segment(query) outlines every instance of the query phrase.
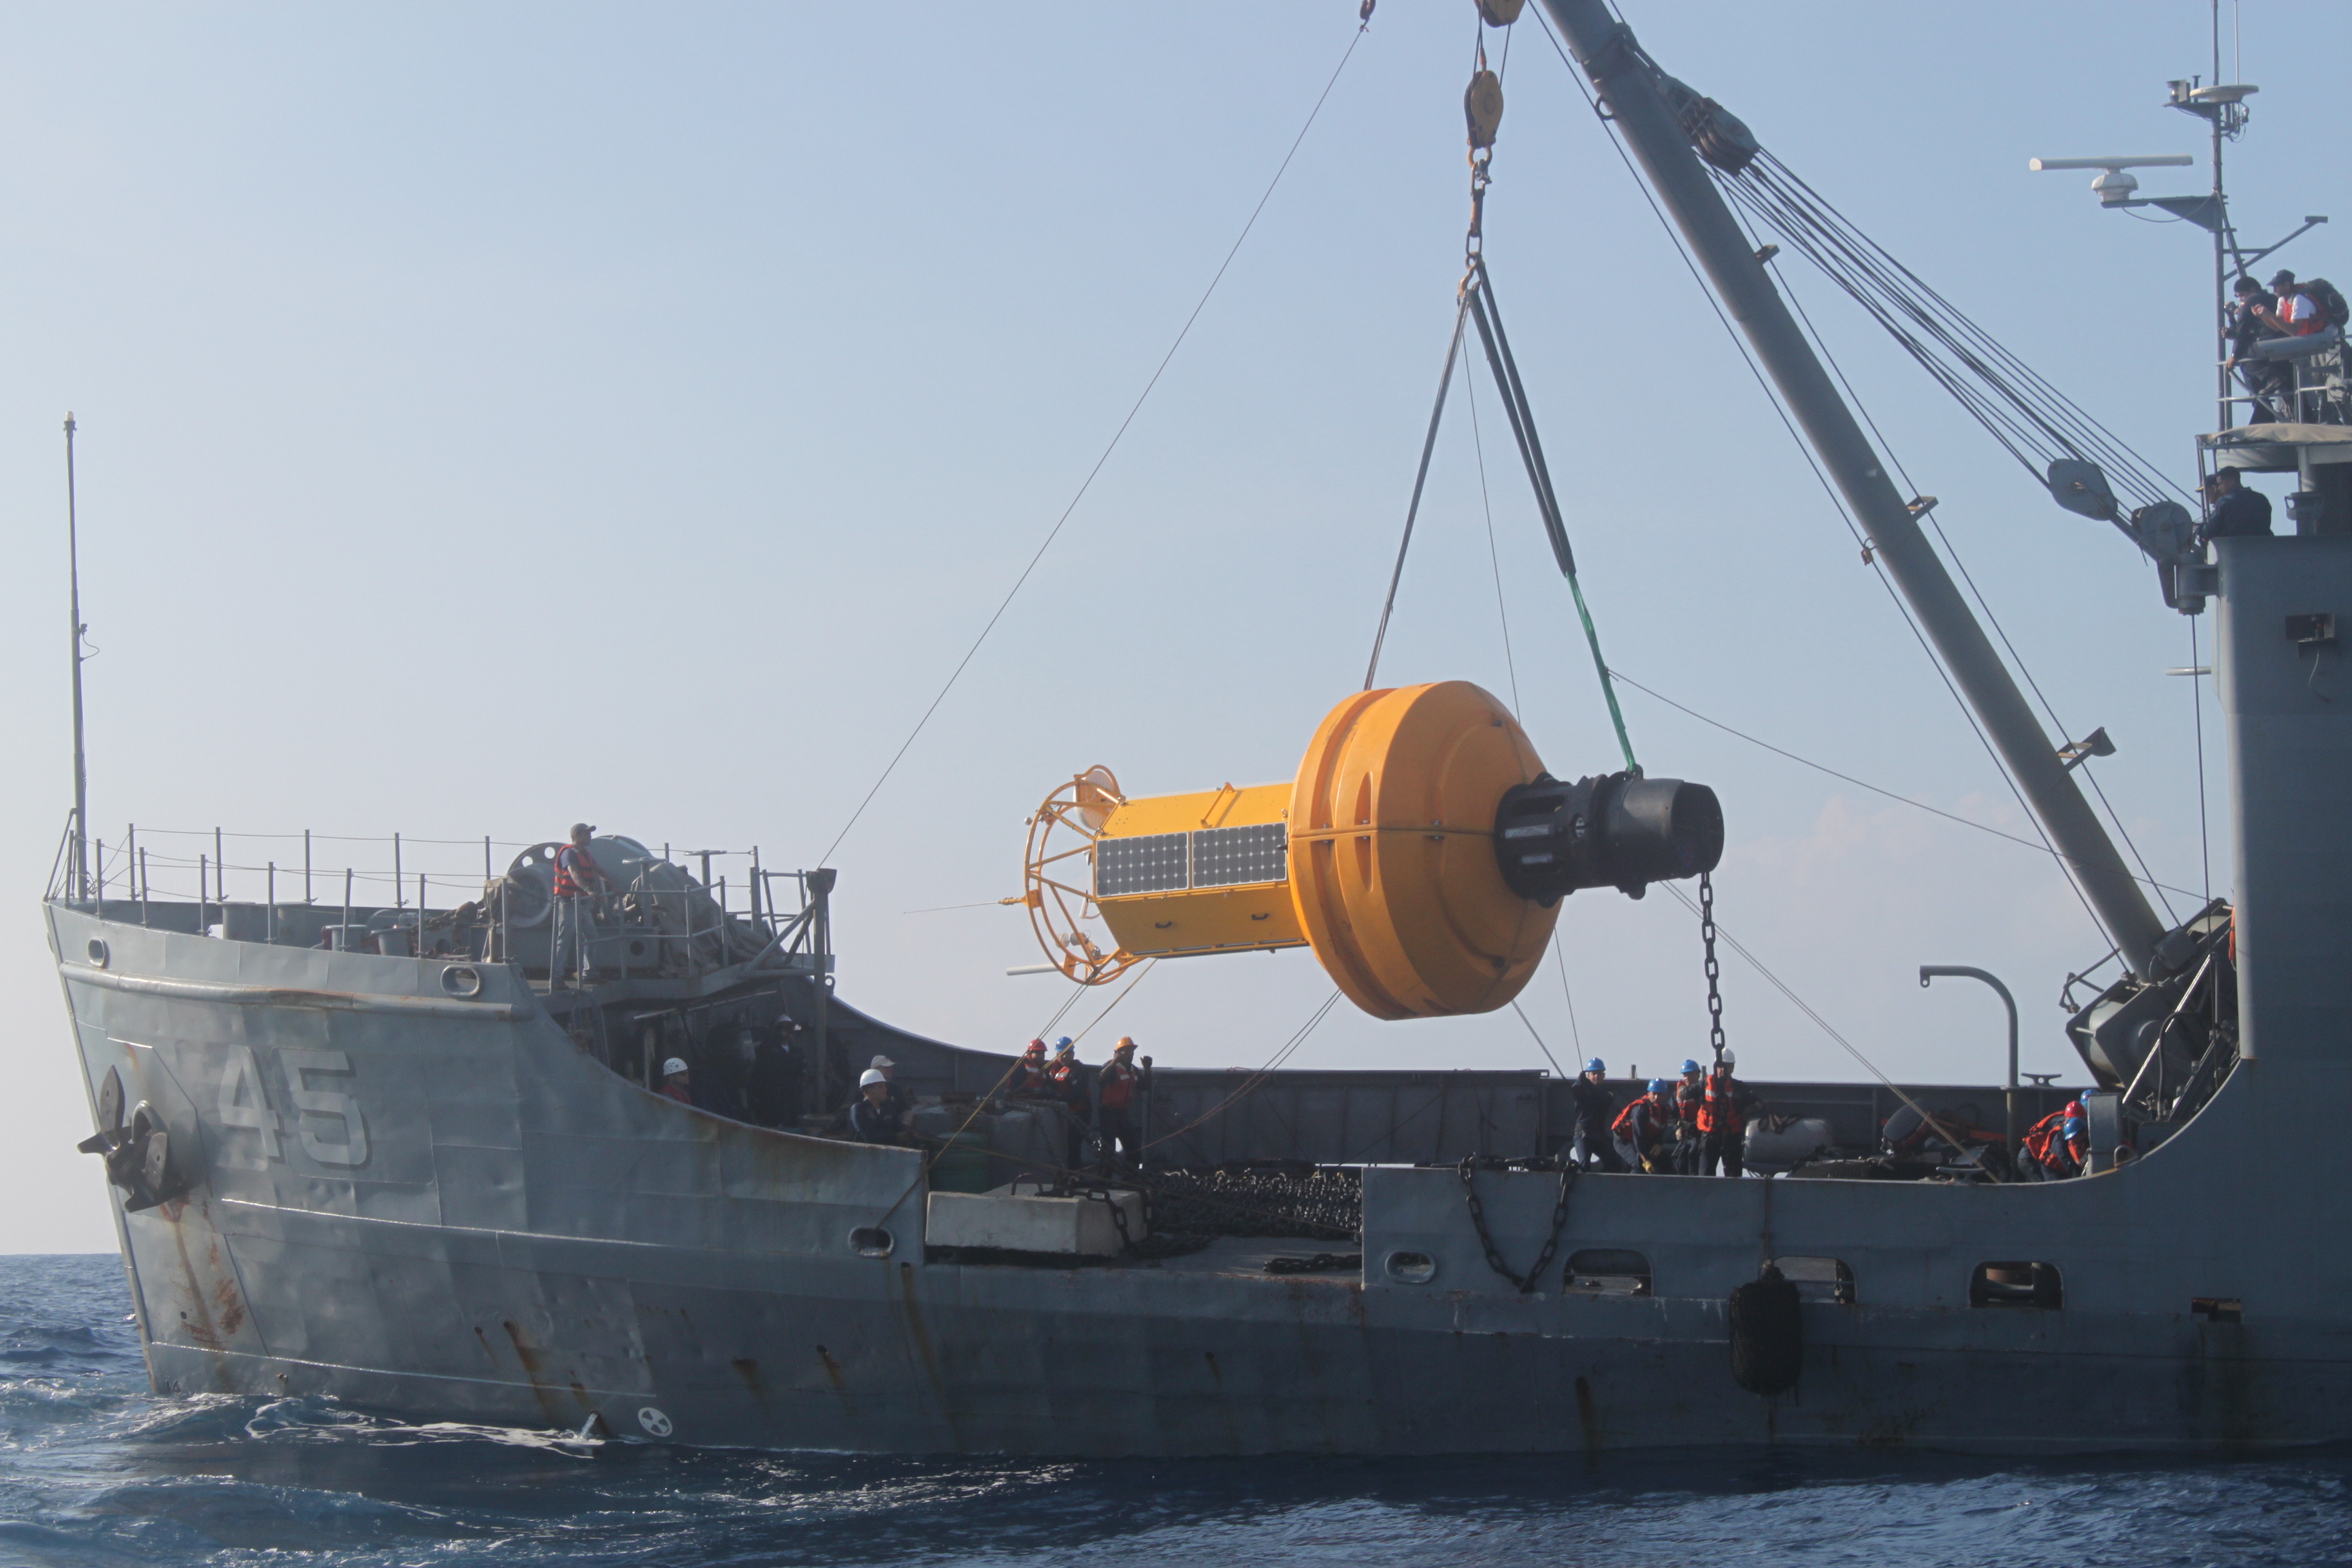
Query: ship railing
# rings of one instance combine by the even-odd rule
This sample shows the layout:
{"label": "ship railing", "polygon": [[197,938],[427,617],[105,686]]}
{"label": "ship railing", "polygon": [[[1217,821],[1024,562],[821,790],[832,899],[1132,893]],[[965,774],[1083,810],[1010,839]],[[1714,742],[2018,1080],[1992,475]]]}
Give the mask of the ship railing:
{"label": "ship railing", "polygon": [[[499,850],[512,856],[540,842],[421,838],[399,833],[378,837],[142,828],[131,824],[115,842],[95,841],[86,879],[76,877],[77,826],[69,811],[44,896],[108,919],[265,943],[370,950],[388,955],[518,963],[521,959],[499,888]],[[686,931],[660,937],[686,947],[692,976],[731,966],[729,953],[747,942],[758,945],[761,962],[782,949],[824,971],[823,896],[812,884],[823,873],[777,870],[761,865],[759,849],[694,851],[707,876],[711,859],[737,856],[750,859],[750,913],[731,908],[728,877],[699,880],[664,846],[662,858],[688,878]],[[321,864],[321,846],[381,845],[391,868]],[[646,931],[600,922],[597,942],[644,941]],[[475,886],[481,891],[435,910],[434,892]],[[480,853],[480,874],[453,866],[450,849]],[[709,896],[715,909],[708,925],[691,913],[695,891]],[[700,949],[712,937],[720,944],[718,962],[707,962]],[[479,921],[455,921],[469,903],[482,913]],[[260,850],[229,857],[230,839]],[[260,846],[287,845],[285,864]],[[245,897],[230,895],[232,875]]]}

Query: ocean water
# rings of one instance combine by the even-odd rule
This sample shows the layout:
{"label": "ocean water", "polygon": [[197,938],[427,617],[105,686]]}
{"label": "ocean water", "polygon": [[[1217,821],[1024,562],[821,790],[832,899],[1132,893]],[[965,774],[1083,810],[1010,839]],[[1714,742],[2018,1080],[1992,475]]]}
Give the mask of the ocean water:
{"label": "ocean water", "polygon": [[0,1258],[0,1565],[214,1564],[546,1568],[611,1564],[1306,1564],[1664,1568],[1668,1565],[2055,1568],[2352,1564],[2352,1455],[2338,1450],[2242,1462],[2004,1462],[1905,1455],[1695,1452],[1600,1458],[1051,1463],[815,1458],[568,1442],[549,1432],[384,1422],[318,1401],[158,1399],[146,1392],[121,1265],[111,1257]]}

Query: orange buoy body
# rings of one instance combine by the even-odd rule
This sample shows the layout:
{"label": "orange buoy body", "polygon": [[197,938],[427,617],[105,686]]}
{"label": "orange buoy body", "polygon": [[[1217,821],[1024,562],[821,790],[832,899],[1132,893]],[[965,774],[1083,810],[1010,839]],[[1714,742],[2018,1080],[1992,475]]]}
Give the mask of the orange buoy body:
{"label": "orange buoy body", "polygon": [[1511,1001],[1529,979],[1556,924],[1557,907],[1522,899],[1503,880],[1493,842],[1497,808],[1507,789],[1535,781],[1544,771],[1529,739],[1501,701],[1471,682],[1450,681],[1356,694],[1329,711],[1308,747],[1290,794],[1288,879],[1299,925],[1334,981],[1358,1007],[1378,1017],[1442,1016],[1493,1011]]}

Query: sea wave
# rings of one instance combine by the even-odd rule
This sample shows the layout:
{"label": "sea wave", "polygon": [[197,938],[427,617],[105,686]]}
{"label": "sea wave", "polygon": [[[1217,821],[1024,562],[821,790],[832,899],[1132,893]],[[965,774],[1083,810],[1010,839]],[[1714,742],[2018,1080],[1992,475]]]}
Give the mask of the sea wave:
{"label": "sea wave", "polygon": [[913,1459],[700,1450],[476,1424],[399,1422],[320,1398],[161,1398],[149,1394],[119,1261],[110,1258],[0,1258],[0,1563],[81,1568],[184,1563],[236,1568],[617,1568],[623,1564],[987,1564],[993,1568],[1139,1563],[1205,1568],[1329,1563],[1348,1567],[1816,1568],[2204,1568],[2210,1564],[2352,1565],[2352,1455],[2332,1452],[2227,1462],[2004,1462],[1869,1453],[1727,1452],[1403,1461],[1271,1460],[1098,1463]]}

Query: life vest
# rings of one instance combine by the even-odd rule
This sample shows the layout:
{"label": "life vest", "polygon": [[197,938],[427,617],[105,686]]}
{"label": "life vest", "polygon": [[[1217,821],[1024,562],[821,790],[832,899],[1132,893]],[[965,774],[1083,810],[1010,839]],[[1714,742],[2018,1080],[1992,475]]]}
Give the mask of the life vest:
{"label": "life vest", "polygon": [[1645,1096],[1633,1100],[1618,1115],[1611,1129],[1613,1135],[1640,1151],[1646,1152],[1663,1139],[1669,1111]]}
{"label": "life vest", "polygon": [[[586,896],[589,892],[598,868],[587,849],[567,844],[556,854],[553,892],[556,897]],[[581,875],[575,876],[573,870],[575,865],[581,868]]]}
{"label": "life vest", "polygon": [[1736,1135],[1744,1131],[1745,1121],[1738,1104],[1739,1086],[1735,1079],[1727,1075],[1719,1079],[1711,1075],[1706,1080],[1703,1098],[1698,1110],[1697,1124],[1701,1133]]}
{"label": "life vest", "polygon": [[2026,1152],[2043,1167],[2062,1170],[2070,1168],[2079,1163],[2074,1152],[2063,1138],[2068,1118],[2066,1110],[2061,1110],[2048,1114],[2034,1124],[2025,1135],[2023,1142]]}
{"label": "life vest", "polygon": [[1044,1064],[1025,1058],[1016,1068],[1011,1089],[1013,1094],[1034,1096],[1050,1094],[1055,1087]]}
{"label": "life vest", "polygon": [[1100,1105],[1106,1110],[1125,1110],[1131,1104],[1139,1075],[1138,1068],[1115,1058],[1100,1070],[1098,1085]]}
{"label": "life vest", "polygon": [[1685,1081],[1678,1081],[1675,1093],[1674,1110],[1677,1120],[1693,1130],[1697,1131],[1699,1113],[1704,1099],[1704,1079],[1696,1085]]}

